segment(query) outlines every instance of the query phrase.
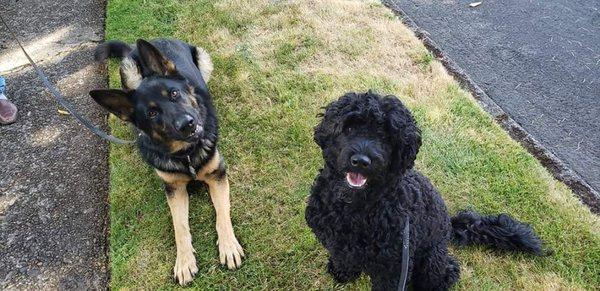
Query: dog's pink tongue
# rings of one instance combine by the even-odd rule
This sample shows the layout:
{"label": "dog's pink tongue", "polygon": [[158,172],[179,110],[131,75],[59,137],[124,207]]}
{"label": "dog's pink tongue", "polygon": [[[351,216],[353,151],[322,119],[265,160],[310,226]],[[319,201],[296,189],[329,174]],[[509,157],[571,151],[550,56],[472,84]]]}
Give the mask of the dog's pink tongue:
{"label": "dog's pink tongue", "polygon": [[359,173],[349,172],[347,174],[347,181],[353,186],[359,187],[364,185],[366,181],[366,177],[365,177]]}

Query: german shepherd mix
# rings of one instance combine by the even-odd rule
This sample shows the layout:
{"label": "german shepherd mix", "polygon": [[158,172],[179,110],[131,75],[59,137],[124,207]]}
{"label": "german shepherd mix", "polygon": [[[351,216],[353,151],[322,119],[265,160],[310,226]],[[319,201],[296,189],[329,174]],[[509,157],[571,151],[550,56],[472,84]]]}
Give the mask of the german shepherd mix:
{"label": "german shepherd mix", "polygon": [[90,92],[91,97],[100,105],[123,120],[132,123],[140,132],[138,146],[142,157],[154,168],[159,177],[163,180],[173,222],[177,254],[174,270],[174,277],[182,285],[189,283],[198,271],[188,221],[189,201],[186,185],[193,180],[199,180],[207,183],[216,214],[216,225],[220,262],[232,269],[240,266],[244,252],[234,233],[230,216],[230,206],[229,185],[224,161],[217,149],[218,129],[216,114],[206,83],[209,79],[213,66],[209,56],[202,48],[193,46],[178,40],[157,39],[152,41],[138,40],[135,47],[119,41],[111,41],[98,45],[95,54],[96,60],[101,61],[109,57],[122,58],[120,73],[123,90],[95,90]]}

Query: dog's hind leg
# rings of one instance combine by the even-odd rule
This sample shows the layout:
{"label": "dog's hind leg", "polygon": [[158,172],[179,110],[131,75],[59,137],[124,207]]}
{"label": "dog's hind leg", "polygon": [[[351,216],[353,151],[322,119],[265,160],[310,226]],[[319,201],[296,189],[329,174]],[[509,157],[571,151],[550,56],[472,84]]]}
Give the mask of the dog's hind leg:
{"label": "dog's hind leg", "polygon": [[185,285],[191,281],[198,270],[194,253],[188,219],[189,209],[189,196],[185,187],[190,179],[182,175],[168,173],[157,171],[158,175],[164,180],[167,199],[173,222],[177,252],[176,262],[174,268],[174,277],[181,285]]}
{"label": "dog's hind leg", "polygon": [[209,186],[209,190],[212,202],[216,212],[216,227],[218,238],[217,244],[218,244],[220,260],[221,264],[226,265],[230,269],[234,269],[240,266],[244,253],[242,248],[235,236],[230,216],[230,202],[229,185],[224,161],[217,151],[208,163],[199,174],[199,178],[205,182]]}
{"label": "dog's hind leg", "polygon": [[446,245],[440,245],[435,247],[430,251],[429,255],[419,260],[415,265],[415,271],[412,279],[414,290],[448,290],[454,283],[458,281],[460,274],[460,268],[457,260],[448,254]]}

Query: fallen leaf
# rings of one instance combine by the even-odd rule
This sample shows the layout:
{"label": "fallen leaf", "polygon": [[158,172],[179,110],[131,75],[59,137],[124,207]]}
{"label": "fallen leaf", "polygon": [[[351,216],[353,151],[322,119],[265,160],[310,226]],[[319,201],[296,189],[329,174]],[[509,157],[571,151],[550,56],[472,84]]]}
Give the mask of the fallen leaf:
{"label": "fallen leaf", "polygon": [[476,7],[480,5],[481,4],[483,3],[481,2],[472,2],[474,3],[470,3],[469,6],[472,7]]}
{"label": "fallen leaf", "polygon": [[60,109],[57,109],[58,113],[64,115],[70,115],[70,112]]}

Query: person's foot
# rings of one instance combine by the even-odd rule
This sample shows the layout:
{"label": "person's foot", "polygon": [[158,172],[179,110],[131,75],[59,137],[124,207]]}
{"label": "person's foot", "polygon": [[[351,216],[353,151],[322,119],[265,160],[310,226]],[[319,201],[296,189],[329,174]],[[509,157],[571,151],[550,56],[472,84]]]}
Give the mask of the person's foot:
{"label": "person's foot", "polygon": [[0,75],[0,125],[4,125],[12,123],[16,120],[17,116],[17,107],[11,102],[6,98],[5,94],[6,86],[6,82],[4,78]]}
{"label": "person's foot", "polygon": [[0,124],[3,125],[12,124],[10,123],[16,122],[15,121],[17,117],[17,108],[13,103],[6,99],[0,99]]}

